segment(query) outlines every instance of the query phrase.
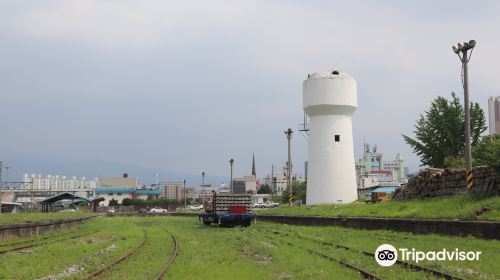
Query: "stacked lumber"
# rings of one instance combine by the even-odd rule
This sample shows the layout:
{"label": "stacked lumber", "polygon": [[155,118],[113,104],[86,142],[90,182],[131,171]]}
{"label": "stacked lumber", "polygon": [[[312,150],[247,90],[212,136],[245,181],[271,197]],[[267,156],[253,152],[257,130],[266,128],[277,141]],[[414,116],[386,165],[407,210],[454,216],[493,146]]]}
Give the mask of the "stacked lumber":
{"label": "stacked lumber", "polygon": [[[446,169],[428,168],[421,171],[416,175],[410,178],[407,184],[399,189],[394,193],[393,199],[402,200],[408,200],[418,198],[446,196],[463,193],[467,191],[466,184],[466,173],[464,169]],[[495,175],[492,169],[482,166],[473,168],[475,189],[487,188],[490,192],[492,185],[498,186],[495,182]]]}

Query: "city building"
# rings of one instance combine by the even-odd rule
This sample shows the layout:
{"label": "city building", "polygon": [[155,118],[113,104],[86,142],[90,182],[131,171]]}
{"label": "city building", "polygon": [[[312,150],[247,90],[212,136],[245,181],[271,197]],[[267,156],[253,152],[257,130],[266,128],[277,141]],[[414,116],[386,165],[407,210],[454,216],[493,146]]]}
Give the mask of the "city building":
{"label": "city building", "polygon": [[46,175],[45,177],[41,174],[24,174],[22,183],[11,184],[0,193],[0,200],[6,202],[21,203],[25,206],[45,199],[52,196],[64,193],[68,193],[85,198],[91,198],[97,185],[97,178],[94,180],[88,180],[84,177],[70,177],[55,175]]}
{"label": "city building", "polygon": [[24,174],[23,182],[27,182],[31,185],[28,186],[34,190],[68,191],[67,190],[83,189],[87,189],[92,190],[96,188],[97,184],[97,177],[93,180],[88,180],[84,177],[75,177],[77,176],[70,177],[55,175],[47,175],[44,177],[40,174]]}
{"label": "city building", "polygon": [[178,200],[180,200],[179,201],[183,199],[183,194],[184,182],[182,181],[179,181],[175,182],[165,182],[161,184],[162,195],[165,199]]}
{"label": "city building", "polygon": [[496,97],[490,97],[488,101],[489,121],[489,133],[491,136],[500,134],[500,96]]}
{"label": "city building", "polygon": [[124,173],[122,177],[99,177],[98,182],[98,186],[102,188],[139,188],[140,184],[138,180],[138,177],[129,177],[127,173]]}
{"label": "city building", "polygon": [[158,189],[151,190],[149,189],[122,188],[95,188],[95,198],[104,198],[104,201],[100,202],[100,206],[105,206],[109,205],[109,201],[114,199],[120,204],[122,203],[123,199],[127,198],[134,199],[138,199],[159,198],[161,195],[161,191]]}
{"label": "city building", "polygon": [[132,199],[132,196],[134,189],[130,188],[119,188],[113,187],[115,188],[96,188],[95,191],[95,197],[98,198],[104,198],[104,201],[100,202],[100,206],[108,206],[110,201],[114,199],[115,200],[120,204],[122,203],[123,199],[128,198]]}
{"label": "city building", "polygon": [[233,181],[233,193],[238,194],[252,192],[252,193],[256,193],[257,189],[257,181],[254,175],[248,175],[250,176],[245,176],[242,178],[234,178]]}
{"label": "city building", "polygon": [[[269,175],[264,178],[264,180],[265,184],[270,186],[274,194],[282,195],[280,194],[287,189],[287,178],[286,174],[278,173],[275,174],[274,173],[272,179]],[[293,173],[291,177],[292,185],[293,183],[294,182],[304,182],[305,178],[297,173]]]}

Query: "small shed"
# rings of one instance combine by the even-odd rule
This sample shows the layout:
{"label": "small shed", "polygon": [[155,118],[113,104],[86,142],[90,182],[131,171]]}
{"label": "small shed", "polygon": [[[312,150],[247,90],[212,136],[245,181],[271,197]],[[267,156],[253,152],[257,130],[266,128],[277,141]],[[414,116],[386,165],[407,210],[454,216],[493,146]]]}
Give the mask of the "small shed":
{"label": "small shed", "polygon": [[22,204],[21,203],[7,202],[0,202],[0,208],[1,213],[15,213],[19,212],[22,208]]}
{"label": "small shed", "polygon": [[48,198],[44,200],[40,201],[41,208],[42,212],[48,212],[52,211],[53,205],[55,202],[68,199],[73,201],[77,200],[78,201],[85,201],[88,203],[92,202],[91,201],[85,198],[66,192],[66,193],[59,194]]}

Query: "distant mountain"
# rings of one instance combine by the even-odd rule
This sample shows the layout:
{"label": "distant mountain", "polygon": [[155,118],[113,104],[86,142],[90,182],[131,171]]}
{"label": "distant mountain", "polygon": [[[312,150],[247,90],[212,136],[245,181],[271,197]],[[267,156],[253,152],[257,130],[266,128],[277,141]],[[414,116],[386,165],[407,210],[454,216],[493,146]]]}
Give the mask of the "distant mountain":
{"label": "distant mountain", "polygon": [[[180,172],[157,169],[150,169],[117,162],[98,160],[87,160],[75,162],[53,162],[37,160],[13,158],[14,159],[3,159],[4,166],[10,166],[7,174],[5,169],[3,169],[2,180],[5,181],[6,174],[10,182],[15,181],[21,181],[25,173],[32,174],[52,175],[86,177],[87,180],[91,180],[97,177],[119,177],[126,173],[131,177],[139,177],[139,181],[147,185],[155,183],[155,174],[157,173],[159,177],[159,181],[179,181],[186,180],[186,186],[200,185],[202,180],[201,175],[196,175]],[[220,185],[221,182],[229,182],[228,178],[216,176],[205,176],[205,184],[213,184]]]}

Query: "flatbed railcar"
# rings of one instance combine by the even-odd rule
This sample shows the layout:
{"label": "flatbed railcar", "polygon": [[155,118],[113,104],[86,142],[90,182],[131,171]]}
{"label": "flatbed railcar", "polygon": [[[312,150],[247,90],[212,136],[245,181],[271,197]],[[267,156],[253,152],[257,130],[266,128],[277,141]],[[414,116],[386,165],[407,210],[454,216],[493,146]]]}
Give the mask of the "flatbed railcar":
{"label": "flatbed railcar", "polygon": [[251,213],[251,194],[236,194],[218,193],[212,192],[212,202],[205,206],[205,212],[199,215],[200,220],[202,220],[204,225],[210,225],[213,223],[223,226],[230,227],[239,226],[246,227],[251,225],[252,221],[254,221],[256,217],[255,213]]}

